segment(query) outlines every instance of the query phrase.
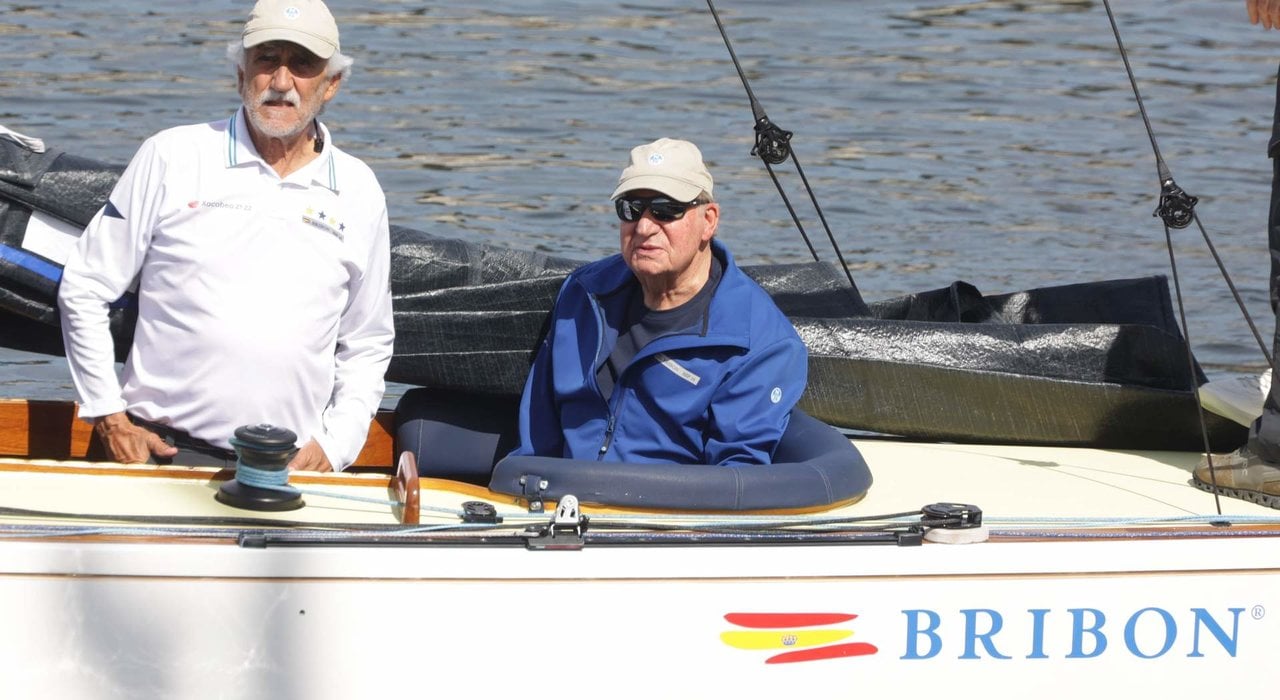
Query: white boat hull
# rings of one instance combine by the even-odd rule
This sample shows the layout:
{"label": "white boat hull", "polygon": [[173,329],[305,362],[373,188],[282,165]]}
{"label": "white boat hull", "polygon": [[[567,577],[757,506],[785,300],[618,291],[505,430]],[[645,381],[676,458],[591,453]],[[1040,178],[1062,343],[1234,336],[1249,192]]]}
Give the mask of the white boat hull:
{"label": "white boat hull", "polygon": [[[1209,697],[1228,687],[1232,698],[1275,697],[1269,669],[1280,642],[1280,550],[1272,538],[1220,540],[1019,542],[911,547],[605,547],[572,552],[466,547],[307,547],[259,550],[212,544],[0,542],[0,612],[12,634],[0,636],[0,671],[9,697],[378,697],[391,692],[435,697],[491,691],[494,679],[516,685],[510,691],[625,697],[845,697],[971,692],[987,698],[1103,696]],[[834,624],[766,631],[752,649],[731,646],[724,635],[745,630],[725,619],[731,613],[843,613],[857,617]],[[814,630],[853,633],[841,643],[862,642],[875,650],[861,655],[788,663],[767,662],[793,650]]]}
{"label": "white boat hull", "polygon": [[[922,546],[801,544],[736,546],[699,543],[617,546],[595,541],[576,551],[530,551],[513,535],[551,518],[489,491],[423,480],[422,527],[456,527],[462,502],[487,498],[504,518],[506,544],[448,543],[355,545],[340,538],[386,531],[403,515],[375,500],[389,497],[387,476],[295,478],[307,487],[364,496],[367,502],[308,495],[302,510],[267,515],[229,508],[213,498],[222,477],[217,471],[0,460],[0,501],[9,507],[106,515],[150,515],[166,522],[146,525],[50,515],[0,514],[0,615],[12,633],[0,636],[0,673],[7,697],[117,698],[458,696],[475,692],[670,698],[897,697],[940,693],[988,698],[1191,697],[1273,698],[1270,669],[1280,643],[1280,521],[1270,509],[1226,499],[1219,517],[1213,497],[1187,484],[1196,455],[996,446],[863,442],[859,444],[877,480],[865,499],[821,515],[885,515],[936,502],[970,502],[982,508],[993,539],[965,545],[925,542]],[[182,523],[178,516],[245,517],[348,524],[344,530]],[[633,518],[685,522],[709,516],[620,514],[586,506],[589,536]],[[241,546],[235,537],[246,530],[298,534],[332,541]]]}

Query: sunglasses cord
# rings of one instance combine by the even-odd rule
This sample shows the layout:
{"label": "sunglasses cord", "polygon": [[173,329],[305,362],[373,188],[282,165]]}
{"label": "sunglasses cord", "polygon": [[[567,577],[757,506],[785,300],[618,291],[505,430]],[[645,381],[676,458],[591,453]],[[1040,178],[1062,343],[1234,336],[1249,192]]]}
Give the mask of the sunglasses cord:
{"label": "sunglasses cord", "polygon": [[707,4],[748,96],[755,122],[756,139],[751,155],[760,157],[809,251],[815,261],[821,261],[807,233],[779,180],[772,166],[783,163],[790,157],[826,233],[833,250],[852,288],[857,289],[846,261],[796,155],[790,144],[793,133],[782,129],[770,121],[753,93],[746,75],[739,62],[726,31],[712,0],[707,0]]}

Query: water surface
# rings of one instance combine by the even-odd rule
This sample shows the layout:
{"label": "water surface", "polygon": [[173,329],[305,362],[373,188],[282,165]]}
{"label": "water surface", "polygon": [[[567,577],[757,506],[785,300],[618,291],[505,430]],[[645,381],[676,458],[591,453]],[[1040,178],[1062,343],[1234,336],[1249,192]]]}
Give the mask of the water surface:
{"label": "water surface", "polygon": [[[758,100],[774,123],[793,132],[796,154],[865,298],[880,299],[966,280],[988,293],[1171,271],[1163,227],[1152,215],[1159,187],[1152,150],[1101,2],[813,0],[782,4],[763,0],[723,0],[717,4]],[[793,262],[810,256],[764,168],[751,154],[753,113],[705,3],[522,0],[491,6],[457,2],[333,0],[345,51],[356,58],[355,73],[324,117],[338,143],[373,166],[386,190],[393,222],[450,236],[588,258],[614,252],[617,226],[607,199],[630,146],[668,134],[697,141],[708,159],[724,209],[721,236],[744,262]],[[59,149],[102,160],[125,163],[145,137],[167,126],[225,118],[238,103],[225,45],[236,37],[250,2],[61,1],[0,4],[0,124],[42,138]],[[1271,164],[1266,157],[1280,35],[1249,25],[1242,0],[1124,0],[1113,5],[1162,152],[1180,186],[1201,199],[1197,212],[1266,336],[1273,324],[1267,307],[1265,225]],[[1173,236],[1194,349],[1212,377],[1257,370],[1264,362],[1197,230],[1187,229]],[[0,396],[73,398],[63,360],[0,349]],[[835,259],[793,168],[789,163],[777,171],[823,259]]]}

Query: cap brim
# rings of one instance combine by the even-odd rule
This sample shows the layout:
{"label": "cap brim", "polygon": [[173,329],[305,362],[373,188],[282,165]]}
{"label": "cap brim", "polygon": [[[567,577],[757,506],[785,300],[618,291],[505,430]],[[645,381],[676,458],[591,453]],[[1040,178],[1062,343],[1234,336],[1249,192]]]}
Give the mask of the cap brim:
{"label": "cap brim", "polygon": [[640,175],[621,181],[611,196],[611,199],[616,199],[627,192],[638,190],[652,190],[665,195],[677,201],[686,202],[695,200],[703,191],[702,187],[665,176],[653,175]]}
{"label": "cap brim", "polygon": [[287,28],[267,28],[244,34],[242,41],[245,49],[272,41],[286,41],[301,46],[322,59],[328,59],[339,49],[333,43],[310,34]]}

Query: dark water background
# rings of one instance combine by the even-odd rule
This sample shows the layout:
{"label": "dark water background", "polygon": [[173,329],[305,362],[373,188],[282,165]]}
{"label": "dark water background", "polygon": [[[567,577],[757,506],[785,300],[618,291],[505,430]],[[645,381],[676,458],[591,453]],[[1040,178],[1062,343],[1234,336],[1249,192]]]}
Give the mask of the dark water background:
{"label": "dark water background", "polygon": [[[1154,157],[1101,1],[722,0],[717,4],[757,97],[773,122],[795,133],[795,150],[865,298],[875,300],[967,281],[988,292],[1170,272],[1164,229],[1152,215],[1159,189]],[[445,235],[591,259],[614,251],[617,227],[607,198],[630,146],[668,134],[696,141],[707,156],[724,210],[722,237],[745,263],[802,261],[810,255],[759,160],[750,156],[753,118],[744,90],[704,1],[520,0],[498,3],[331,0],[355,73],[324,117],[340,146],[370,163],[387,191],[392,222]],[[226,117],[238,103],[225,45],[236,37],[251,2],[63,1],[0,3],[0,123],[78,155],[124,164],[147,135],[169,126]],[[1280,35],[1248,24],[1243,0],[1116,0],[1113,5],[1160,148],[1179,185],[1201,199],[1197,212],[1266,337],[1274,324],[1267,308],[1265,225],[1271,166],[1265,152],[1271,122]],[[1211,377],[1258,371],[1265,362],[1195,228],[1173,233],[1193,345]],[[0,349],[0,397],[73,398],[64,360]],[[790,163],[778,171],[822,257],[834,258]]]}

